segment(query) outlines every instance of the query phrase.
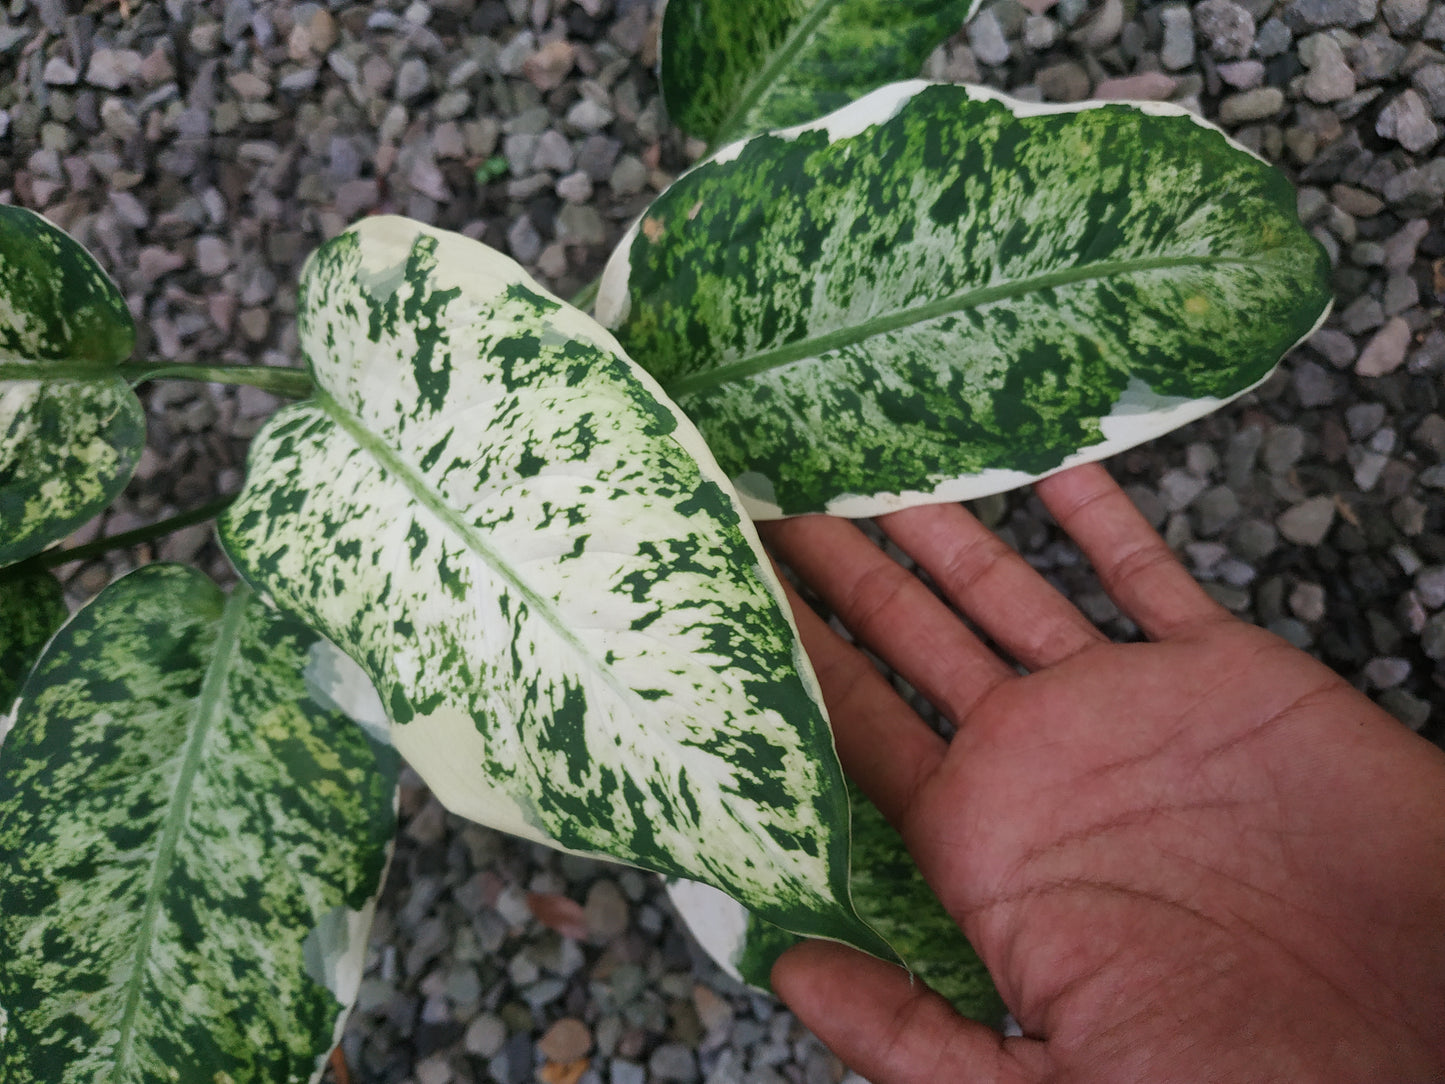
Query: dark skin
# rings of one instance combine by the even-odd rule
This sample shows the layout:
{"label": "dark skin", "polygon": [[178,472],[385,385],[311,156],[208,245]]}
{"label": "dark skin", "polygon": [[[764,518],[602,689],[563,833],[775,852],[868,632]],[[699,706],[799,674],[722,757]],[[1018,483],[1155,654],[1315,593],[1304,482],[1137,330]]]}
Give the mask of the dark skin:
{"label": "dark skin", "polygon": [[1204,593],[1100,466],[1071,469],[1037,483],[1036,493],[1093,564],[1106,590],[1150,642],[1113,644],[1028,565],[957,505],[916,508],[881,518],[880,526],[1027,675],[996,655],[924,586],[845,521],[813,516],[766,526],[768,544],[854,632],[958,726],[951,745],[938,738],[859,654],[795,599],[801,635],[821,681],[844,767],[901,833],[923,874],[988,966],[1025,1036],[1011,1039],[960,1017],[939,997],[895,967],[839,945],[812,941],[785,954],[772,971],[775,989],[827,1045],[873,1084],[1054,1081],[1445,1081],[1445,754],[1399,724],[1321,664],[1271,634],[1233,618]]}

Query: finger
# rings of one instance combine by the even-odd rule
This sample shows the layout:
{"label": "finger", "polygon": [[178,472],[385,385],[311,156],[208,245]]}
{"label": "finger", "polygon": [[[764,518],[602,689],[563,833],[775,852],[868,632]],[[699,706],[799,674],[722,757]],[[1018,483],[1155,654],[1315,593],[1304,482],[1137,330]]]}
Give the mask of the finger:
{"label": "finger", "polygon": [[774,965],[771,976],[773,988],[806,1026],[855,1071],[875,1084],[922,1084],[966,1080],[983,1084],[1009,1084],[1043,1078],[1029,1068],[1041,1068],[1041,1048],[1030,1040],[1006,1040],[994,1030],[960,1017],[942,997],[914,980],[902,969],[841,945],[811,940],[788,951]]}
{"label": "finger", "polygon": [[1063,529],[1070,535],[1093,565],[1106,591],[1121,609],[1153,639],[1160,640],[1199,624],[1231,619],[1228,611],[1212,600],[1182,566],[1160,536],[1147,523],[1124,492],[1100,464],[1089,464],[1056,474],[1035,484],[1036,493]]}
{"label": "finger", "polygon": [[816,592],[858,640],[868,646],[916,688],[956,726],[961,726],[973,705],[997,685],[1017,675],[989,649],[917,578],[886,555],[853,524],[834,517],[810,516],[767,525],[765,537],[772,548]]}
{"label": "finger", "polygon": [[1001,648],[1027,668],[1034,670],[1051,666],[1106,638],[1090,621],[1043,579],[1028,563],[959,504],[942,504],[912,508],[882,517],[878,521],[888,536],[928,572],[947,597],[990,635]]}
{"label": "finger", "polygon": [[937,770],[948,745],[906,705],[863,653],[842,639],[785,583],[803,645],[819,680],[831,720],[835,743],[844,769],[895,828],[903,824],[914,797],[923,782]]}

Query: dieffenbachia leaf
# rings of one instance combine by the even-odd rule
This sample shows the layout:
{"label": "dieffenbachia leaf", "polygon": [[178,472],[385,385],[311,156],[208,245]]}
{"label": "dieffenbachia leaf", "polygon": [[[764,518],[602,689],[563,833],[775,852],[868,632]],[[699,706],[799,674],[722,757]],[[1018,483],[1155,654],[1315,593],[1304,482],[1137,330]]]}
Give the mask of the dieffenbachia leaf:
{"label": "dieffenbachia leaf", "polygon": [[131,478],[144,444],[144,416],[141,405],[116,368],[134,349],[134,326],[122,295],[91,256],[68,235],[28,210],[0,204],[0,566],[16,563],[63,538],[107,506]]}
{"label": "dieffenbachia leaf", "polygon": [[[1006,1010],[986,968],[926,883],[896,832],[856,787],[850,787],[853,832],[852,851],[852,895],[859,912],[892,945],[909,969],[952,1003],[965,1016],[996,1026]],[[727,973],[758,989],[769,990],[772,965],[784,951],[803,940],[754,915],[736,901],[709,887],[692,881],[671,880],[667,886],[672,901],[698,941]]]}
{"label": "dieffenbachia leaf", "polygon": [[982,0],[667,0],[660,33],[660,81],[668,112],[678,126],[715,146],[774,128],[802,123],[839,108],[884,83],[917,76],[928,54],[964,24]]}
{"label": "dieffenbachia leaf", "polygon": [[199,572],[179,566],[152,564],[116,582],[60,629],[22,688],[15,726],[0,752],[0,1078],[10,1084],[150,1084],[157,1081],[300,1082],[318,1079],[360,982],[366,937],[394,829],[395,755],[313,694],[312,671],[332,673],[335,648],[293,619],[281,616],[242,586],[228,598]]}
{"label": "dieffenbachia leaf", "polygon": [[[62,586],[52,573],[44,569],[32,571],[8,570],[0,573],[0,718],[6,715],[22,682],[51,636],[64,621],[68,613]],[[4,738],[5,726],[0,721],[0,742]]]}
{"label": "dieffenbachia leaf", "polygon": [[1072,463],[1102,458],[1203,415],[1263,380],[1284,353],[1323,320],[1330,299],[1326,254],[1298,223],[1294,193],[1284,176],[1175,106],[1117,103],[1088,108],[1025,105],[976,88],[911,83],[889,86],[814,124],[734,144],[681,178],[655,201],[609,262],[598,299],[597,315],[691,417],[757,518],[817,511],[864,517],[923,502],[961,500],[1012,488]]}
{"label": "dieffenbachia leaf", "polygon": [[243,576],[344,648],[372,678],[392,719],[395,744],[448,807],[477,821],[538,841],[714,883],[787,928],[887,951],[847,904],[847,798],[819,693],[799,646],[782,593],[755,534],[695,430],[594,321],[543,292],[514,262],[473,241],[401,219],[369,218],[318,251],[303,274],[297,324],[317,395],[278,413],[251,446],[247,484],[221,521],[222,541]]}

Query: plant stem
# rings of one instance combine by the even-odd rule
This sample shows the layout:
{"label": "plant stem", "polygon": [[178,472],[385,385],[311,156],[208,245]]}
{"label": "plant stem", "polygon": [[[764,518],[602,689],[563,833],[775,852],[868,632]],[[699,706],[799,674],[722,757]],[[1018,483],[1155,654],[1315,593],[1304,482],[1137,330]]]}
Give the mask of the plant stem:
{"label": "plant stem", "polygon": [[133,386],[154,379],[180,379],[256,387],[289,398],[306,398],[312,393],[313,385],[309,373],[301,369],[267,366],[174,364],[151,360],[117,365],[80,361],[57,361],[10,363],[0,361],[0,380],[104,382],[120,377]]}
{"label": "plant stem", "polygon": [[192,510],[178,514],[168,519],[129,531],[100,538],[72,548],[46,551],[34,559],[38,566],[47,569],[75,561],[90,560],[113,550],[132,547],[178,530],[213,518],[226,509],[236,498],[236,494],[224,496]]}
{"label": "plant stem", "polygon": [[601,277],[598,276],[575,294],[569,303],[574,307],[590,314],[591,308],[595,302],[599,291]]}
{"label": "plant stem", "polygon": [[313,382],[306,370],[268,366],[215,365],[209,366],[182,364],[129,363],[120,366],[118,372],[134,386],[147,380],[162,379],[192,380],[253,387],[289,398],[307,398],[313,391]]}

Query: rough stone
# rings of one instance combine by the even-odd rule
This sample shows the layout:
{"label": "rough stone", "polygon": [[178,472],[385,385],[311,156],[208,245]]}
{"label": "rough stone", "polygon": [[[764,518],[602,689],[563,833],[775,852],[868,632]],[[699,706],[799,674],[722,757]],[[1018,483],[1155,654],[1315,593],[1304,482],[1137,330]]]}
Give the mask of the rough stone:
{"label": "rough stone", "polygon": [[590,1053],[593,1045],[593,1036],[587,1025],[580,1020],[572,1017],[564,1017],[554,1022],[536,1043],[537,1048],[549,1061],[567,1063],[580,1061]]}
{"label": "rough stone", "polygon": [[1206,42],[1211,53],[1218,59],[1239,59],[1247,56],[1252,48],[1256,30],[1254,19],[1248,11],[1232,0],[1203,0],[1194,9],[1193,16],[1197,32]]}
{"label": "rough stone", "polygon": [[1338,42],[1327,34],[1314,34],[1299,43],[1299,57],[1309,72],[1302,81],[1302,90],[1309,99],[1322,104],[1344,100],[1356,92],[1356,79]]}
{"label": "rough stone", "polygon": [[1165,69],[1173,71],[1188,67],[1193,63],[1195,54],[1195,34],[1193,18],[1188,7],[1180,3],[1163,7],[1159,14],[1163,31],[1163,40],[1160,52],[1160,61]]}
{"label": "rough stone", "polygon": [[1355,365],[1355,373],[1365,377],[1380,377],[1394,371],[1404,362],[1406,351],[1410,343],[1410,326],[1403,317],[1395,316],[1388,320],[1372,338],[1362,351]]}
{"label": "rough stone", "polygon": [[1279,114],[1284,109],[1285,101],[1283,92],[1276,87],[1260,87],[1255,89],[1228,96],[1220,102],[1219,113],[1221,122],[1226,125],[1234,125],[1262,120]]}
{"label": "rough stone", "polygon": [[1319,496],[1307,499],[1289,508],[1276,519],[1276,525],[1282,537],[1295,544],[1305,546],[1317,546],[1323,541],[1333,524],[1336,512],[1334,501],[1329,496]]}
{"label": "rough stone", "polygon": [[1381,110],[1376,122],[1376,131],[1382,137],[1396,141],[1413,153],[1420,154],[1428,150],[1439,140],[1440,132],[1432,120],[1425,101],[1414,88],[1402,91]]}
{"label": "rough stone", "polygon": [[1378,10],[1378,0],[1290,0],[1285,9],[1285,18],[1295,30],[1335,27],[1353,27],[1372,22],[1376,17]]}
{"label": "rough stone", "polygon": [[998,18],[992,7],[983,9],[966,27],[966,36],[974,56],[980,63],[997,66],[1006,62],[1010,56],[1009,46]]}

